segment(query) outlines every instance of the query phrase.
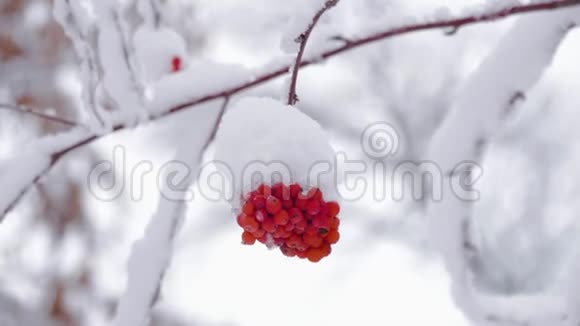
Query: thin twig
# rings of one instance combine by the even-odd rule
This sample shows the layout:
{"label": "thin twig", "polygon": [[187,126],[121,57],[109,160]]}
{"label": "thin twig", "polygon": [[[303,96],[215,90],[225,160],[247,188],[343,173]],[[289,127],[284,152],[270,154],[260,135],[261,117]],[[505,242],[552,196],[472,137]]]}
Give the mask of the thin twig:
{"label": "thin twig", "polygon": [[50,121],[73,127],[81,126],[87,128],[83,124],[74,121],[59,117],[39,112],[29,107],[21,105],[2,103],[0,103],[0,109],[4,110],[18,113],[23,114],[27,114],[33,116]]}
{"label": "thin twig", "polygon": [[319,20],[325,12],[329,10],[335,6],[340,0],[330,0],[326,1],[324,7],[319,10],[315,15],[307,28],[296,40],[300,45],[296,58],[295,62],[292,68],[291,82],[288,95],[288,105],[295,105],[298,100],[298,98],[296,94],[296,90],[298,74],[307,43],[312,32]]}
{"label": "thin twig", "polygon": [[[101,127],[105,126],[105,121],[100,112],[99,111],[95,93],[97,84],[99,79],[98,64],[97,56],[94,49],[91,48],[89,44],[88,35],[84,34],[79,23],[79,19],[75,14],[74,8],[71,4],[70,0],[63,0],[67,10],[67,21],[60,22],[64,25],[62,27],[69,33],[75,33],[71,37],[73,43],[78,43],[77,55],[81,61],[81,65],[85,67],[87,76],[83,86],[83,96],[85,99],[85,104],[92,115],[92,116]],[[66,28],[68,24],[71,28]]]}
{"label": "thin twig", "polygon": [[217,116],[210,134],[209,135],[202,149],[200,159],[200,161],[209,146],[215,139],[220,123],[229,103],[230,97],[226,96],[223,103]]}
{"label": "thin twig", "polygon": [[[508,9],[503,9],[488,13],[441,21],[411,25],[387,29],[359,39],[352,39],[351,42],[314,56],[319,59],[301,60],[299,67],[302,68],[321,61],[320,59],[327,59],[362,46],[393,37],[420,31],[450,27],[459,27],[497,20],[506,17],[520,14],[565,8],[580,5],[580,0],[558,0],[544,3],[521,5]],[[251,80],[229,88],[205,95],[196,99],[179,104],[170,108],[162,114],[151,117],[150,121],[155,121],[173,114],[216,99],[229,97],[289,73],[290,66],[288,65],[262,75]],[[92,135],[52,155],[52,159],[56,161],[68,153],[106,135]],[[126,126],[120,124],[113,127],[108,135],[127,128]],[[19,196],[10,207],[14,207],[23,196]],[[0,212],[1,216],[7,214],[10,210]]]}

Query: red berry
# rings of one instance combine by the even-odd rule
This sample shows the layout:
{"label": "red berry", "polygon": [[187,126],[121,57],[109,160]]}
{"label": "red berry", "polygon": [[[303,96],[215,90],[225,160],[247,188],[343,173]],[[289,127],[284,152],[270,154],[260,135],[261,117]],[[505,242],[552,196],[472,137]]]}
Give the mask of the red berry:
{"label": "red berry", "polygon": [[247,215],[252,215],[254,212],[254,206],[251,202],[247,202],[243,205],[242,209],[243,213],[245,213]]}
{"label": "red berry", "polygon": [[300,195],[295,199],[294,203],[295,207],[303,211],[306,210],[306,207],[308,203],[308,199],[304,198],[301,198]]}
{"label": "red berry", "polygon": [[319,214],[324,215],[328,215],[328,208],[326,203],[325,202],[321,202],[320,205],[320,210]]}
{"label": "red berry", "polygon": [[318,262],[323,258],[325,257],[325,253],[323,249],[319,248],[311,248],[306,251],[306,255],[307,259],[311,262]]}
{"label": "red berry", "polygon": [[284,244],[284,239],[282,238],[275,238],[274,237],[273,242],[275,246],[280,246]]}
{"label": "red berry", "polygon": [[252,235],[257,238],[259,238],[265,235],[266,233],[267,232],[263,229],[260,229],[254,232],[252,232]]}
{"label": "red berry", "polygon": [[334,244],[338,242],[340,237],[340,233],[336,230],[335,229],[331,229],[328,233],[325,239],[327,243],[332,244]]}
{"label": "red berry", "polygon": [[268,218],[262,223],[262,227],[266,232],[271,233],[275,232],[276,228],[276,224],[272,218]]}
{"label": "red berry", "polygon": [[307,220],[303,219],[295,224],[295,227],[294,232],[298,234],[301,234],[305,232],[308,226],[308,224]]}
{"label": "red berry", "polygon": [[287,223],[284,228],[286,231],[291,232],[294,230],[295,226],[293,223]]}
{"label": "red berry", "polygon": [[320,202],[317,200],[309,200],[306,206],[306,210],[307,214],[314,216],[320,212]]}
{"label": "red berry", "polygon": [[317,228],[320,229],[329,229],[330,227],[330,218],[326,216],[322,215],[317,215],[312,221],[312,225]]}
{"label": "red berry", "polygon": [[240,227],[243,227],[243,223],[242,222],[245,215],[244,213],[240,213],[240,215],[239,213],[236,219],[237,222]]}
{"label": "red berry", "polygon": [[292,233],[285,230],[285,228],[278,227],[273,234],[273,236],[275,239],[280,238],[286,239],[292,235]]}
{"label": "red berry", "polygon": [[244,231],[242,234],[242,243],[246,245],[253,245],[256,241],[256,237],[249,232],[248,231]]}
{"label": "red berry", "polygon": [[286,199],[288,200],[282,200],[282,206],[283,208],[288,210],[289,209],[294,207],[294,204],[292,200],[290,199]]}
{"label": "red berry", "polygon": [[320,248],[323,252],[325,257],[329,255],[332,251],[331,245],[327,243],[324,243]]}
{"label": "red berry", "polygon": [[318,234],[318,228],[317,228],[313,226],[308,226],[305,231],[304,233],[308,235],[315,236],[319,235]]}
{"label": "red berry", "polygon": [[340,224],[340,219],[339,219],[335,217],[330,219],[330,228],[334,229],[338,229],[338,228]]}
{"label": "red berry", "polygon": [[256,212],[255,217],[257,221],[262,223],[268,218],[268,214],[263,210],[261,209]]}
{"label": "red berry", "polygon": [[327,211],[328,216],[333,217],[337,216],[340,210],[340,207],[338,203],[333,201],[329,202],[327,202],[326,205],[328,209],[328,213]]}
{"label": "red berry", "polygon": [[172,59],[171,63],[172,65],[172,72],[177,72],[181,70],[181,58],[177,56],[174,56]]}
{"label": "red berry", "polygon": [[274,215],[274,220],[277,225],[284,225],[288,224],[289,220],[289,217],[288,212],[284,210],[280,210],[279,212]]}
{"label": "red berry", "polygon": [[307,256],[306,251],[304,250],[297,250],[296,252],[296,256],[300,258],[301,259],[305,259]]}
{"label": "red berry", "polygon": [[252,232],[256,232],[259,228],[259,224],[257,220],[253,217],[252,216],[248,216],[244,214],[244,215],[240,218],[239,223],[245,231]]}
{"label": "red berry", "polygon": [[302,189],[300,185],[298,184],[293,184],[289,186],[290,196],[293,198],[295,198],[301,193]]}
{"label": "red berry", "polygon": [[314,187],[310,189],[305,196],[307,199],[321,201],[322,199],[322,193],[318,188]]}
{"label": "red berry", "polygon": [[304,219],[302,212],[297,208],[293,208],[288,211],[288,212],[290,219],[292,223],[297,223],[302,220]]}
{"label": "red berry", "polygon": [[258,194],[252,198],[252,203],[256,210],[257,209],[263,209],[266,205],[266,197],[265,197],[262,195]]}
{"label": "red berry", "polygon": [[317,235],[313,235],[306,233],[303,235],[303,239],[304,243],[311,247],[315,248],[320,247],[323,243],[323,239],[316,234]]}
{"label": "red berry", "polygon": [[288,247],[292,248],[296,248],[302,245],[302,237],[296,234],[292,234],[288,239],[286,239],[285,243]]}
{"label": "red berry", "polygon": [[277,198],[273,196],[268,196],[266,202],[266,210],[271,214],[275,214],[279,212],[282,208],[282,204],[280,200]]}
{"label": "red berry", "polygon": [[271,195],[272,194],[270,186],[269,186],[265,184],[261,184],[257,189],[257,192],[265,197],[267,197]]}
{"label": "red berry", "polygon": [[283,246],[280,247],[281,252],[286,256],[288,257],[292,257],[296,256],[296,250],[283,245]]}
{"label": "red berry", "polygon": [[288,187],[282,183],[276,183],[276,184],[272,186],[272,195],[273,195],[282,201],[291,199],[290,198],[290,191],[289,187]]}

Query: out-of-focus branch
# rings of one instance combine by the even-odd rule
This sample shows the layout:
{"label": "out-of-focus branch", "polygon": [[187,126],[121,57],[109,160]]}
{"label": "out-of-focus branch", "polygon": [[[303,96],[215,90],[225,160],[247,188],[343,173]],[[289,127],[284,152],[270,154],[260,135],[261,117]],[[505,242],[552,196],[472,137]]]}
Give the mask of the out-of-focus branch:
{"label": "out-of-focus branch", "polygon": [[[478,165],[491,136],[498,130],[516,102],[513,97],[530,89],[542,75],[550,62],[569,29],[580,22],[580,7],[572,9],[536,16],[528,16],[519,20],[466,83],[445,119],[432,140],[429,159],[437,163],[445,176],[443,184],[461,184],[460,193],[456,187],[448,190],[443,201],[430,203],[428,210],[429,231],[433,246],[442,253],[443,260],[452,279],[452,292],[457,305],[477,324],[512,325],[550,325],[557,326],[572,325],[571,312],[565,303],[567,298],[554,299],[542,296],[512,295],[505,297],[486,294],[475,291],[471,272],[473,259],[478,255],[477,248],[472,244],[468,233],[474,195],[472,187],[474,182],[473,167]],[[465,162],[471,162],[472,168],[466,167]],[[568,290],[575,293],[577,288]]]}
{"label": "out-of-focus branch", "polygon": [[288,102],[287,100],[288,105],[294,105],[298,100],[296,93],[296,88],[297,84],[298,74],[306,47],[308,41],[311,34],[319,20],[325,12],[336,6],[339,0],[329,0],[325,2],[324,7],[319,10],[314,16],[311,22],[304,32],[297,37],[296,40],[300,45],[296,58],[295,62],[292,68],[291,82],[289,87]]}
{"label": "out-of-focus branch", "polygon": [[55,116],[43,113],[29,107],[15,104],[0,103],[0,109],[17,113],[22,114],[27,114],[33,116],[50,121],[74,127],[78,126],[82,126],[86,128],[87,127],[78,122]]}
{"label": "out-of-focus branch", "polygon": [[[175,171],[167,171],[165,185],[172,189],[161,189],[160,203],[147,228],[144,237],[135,243],[129,259],[128,270],[128,278],[126,290],[119,303],[116,316],[112,322],[112,326],[138,325],[145,325],[145,321],[149,319],[150,310],[158,300],[161,284],[166,270],[170,263],[173,246],[173,241],[184,217],[187,197],[187,188],[194,182],[198,175],[198,170],[202,163],[203,155],[215,137],[220,122],[229,102],[229,98],[226,96],[212,127],[204,141],[199,143],[199,151],[191,151],[191,142],[183,143],[178,150],[175,160],[179,162],[188,164],[189,169],[186,176],[175,184],[174,179],[181,175],[174,176]],[[178,198],[166,195],[165,191],[178,192]]]}
{"label": "out-of-focus branch", "polygon": [[[302,68],[362,46],[397,36],[420,31],[450,27],[458,27],[495,20],[502,18],[519,14],[565,8],[580,5],[580,0],[559,0],[540,3],[524,4],[490,12],[483,12],[460,18],[440,21],[435,21],[428,23],[414,24],[391,28],[357,39],[353,38],[350,42],[313,56],[315,59],[301,60],[299,67]],[[173,114],[213,100],[230,97],[236,94],[267,82],[288,73],[291,65],[287,65],[278,69],[268,72],[256,77],[251,77],[237,85],[223,89],[171,107],[157,115],[149,118],[151,122]],[[56,161],[69,152],[92,142],[106,135],[104,134],[93,134],[73,144],[68,148],[62,149],[54,153],[52,158]],[[116,124],[108,134],[131,127],[123,124]],[[23,196],[18,196],[9,207],[14,207]],[[0,222],[6,213],[7,214],[10,210],[0,211]],[[41,171],[44,175],[48,171]]]}
{"label": "out-of-focus branch", "polygon": [[54,15],[73,44],[80,61],[81,79],[83,86],[82,96],[84,104],[89,115],[89,124],[94,128],[105,126],[105,119],[103,116],[103,112],[99,110],[96,98],[96,88],[100,77],[98,60],[95,49],[91,46],[88,33],[81,25],[84,18],[77,3],[73,4],[70,0],[60,0],[55,2],[55,6]]}

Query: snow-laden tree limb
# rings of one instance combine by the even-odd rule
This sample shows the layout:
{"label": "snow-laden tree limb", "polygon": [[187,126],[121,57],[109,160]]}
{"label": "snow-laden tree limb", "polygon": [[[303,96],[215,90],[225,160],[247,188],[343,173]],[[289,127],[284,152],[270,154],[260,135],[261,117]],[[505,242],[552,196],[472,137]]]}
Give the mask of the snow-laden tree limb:
{"label": "snow-laden tree limb", "polygon": [[[443,123],[436,133],[431,145],[429,158],[438,163],[448,181],[461,175],[468,176],[466,185],[471,186],[468,170],[453,170],[457,164],[463,162],[480,162],[485,145],[493,134],[500,128],[505,117],[523,96],[537,81],[550,64],[559,45],[571,28],[580,22],[580,8],[571,8],[555,12],[530,15],[519,19],[496,48],[483,62],[478,69],[467,82]],[[452,291],[456,302],[477,324],[512,325],[578,325],[577,316],[571,316],[566,299],[541,296],[516,296],[507,298],[478,294],[471,285],[470,261],[477,253],[477,248],[472,247],[467,233],[472,207],[471,202],[463,201],[448,190],[443,201],[430,204],[428,210],[430,233],[433,244],[442,254],[445,264],[452,279]]]}
{"label": "snow-laden tree limb", "polygon": [[[486,9],[472,12],[464,17],[445,19],[425,19],[426,22],[387,27],[383,30],[361,38],[343,38],[349,41],[341,45],[314,55],[300,62],[300,69],[368,44],[394,37],[415,32],[434,29],[449,28],[457,29],[463,26],[496,20],[505,17],[529,12],[560,9],[580,5],[580,0],[554,0],[515,5],[510,3],[492,10]],[[160,91],[154,90],[154,94],[163,94],[164,99],[154,98],[147,104],[150,122],[173,114],[217,99],[226,98],[272,80],[288,73],[293,64],[289,63],[267,72],[259,72],[254,75],[247,71],[242,78],[239,71],[231,69],[228,72],[233,81],[225,83],[212,89],[205,89],[202,93],[191,90],[189,94],[183,94],[176,92],[165,94],[163,85],[153,86]],[[62,154],[94,141],[108,134],[132,127],[127,125],[125,121],[116,121],[108,133],[97,133],[90,135],[74,144],[68,149],[62,149]],[[3,202],[11,203],[5,207],[14,207],[23,196],[5,197]],[[164,84],[172,84],[171,80],[184,79],[178,74],[167,78]],[[49,169],[38,171],[38,175],[31,179],[35,182]],[[0,210],[1,217],[11,210]],[[134,90],[130,82],[124,84],[130,86],[132,93]],[[60,159],[63,155],[56,155],[56,160]],[[134,97],[130,102],[135,102]],[[196,75],[194,71],[190,75]],[[119,43],[121,38],[117,37]]]}
{"label": "snow-laden tree limb", "polygon": [[76,145],[81,146],[83,141],[87,138],[88,132],[82,128],[78,128],[55,136],[48,136],[37,140],[17,156],[0,162],[0,186],[2,184],[3,194],[0,200],[0,222],[2,222],[7,213],[12,210],[19,201],[60,158]]}
{"label": "snow-laden tree limb", "polygon": [[182,143],[177,150],[175,162],[187,165],[188,169],[179,168],[165,171],[164,182],[164,188],[160,189],[161,193],[157,210],[147,227],[144,236],[134,244],[128,263],[128,274],[126,290],[118,305],[117,312],[112,322],[112,326],[119,326],[132,325],[137,326],[146,325],[149,319],[150,311],[158,298],[161,284],[164,274],[170,263],[170,259],[173,251],[173,240],[184,217],[187,202],[189,198],[188,187],[195,181],[204,153],[215,137],[218,126],[229,102],[229,98],[226,98],[221,106],[220,111],[213,122],[206,137],[183,137],[189,140]]}
{"label": "snow-laden tree limb", "polygon": [[[128,263],[128,274],[126,290],[119,303],[116,314],[112,322],[113,326],[133,325],[138,326],[147,324],[149,317],[149,311],[159,296],[160,286],[163,276],[169,264],[173,248],[173,239],[183,219],[187,201],[186,194],[195,174],[196,170],[189,170],[186,175],[172,175],[175,171],[168,172],[165,176],[165,188],[161,190],[161,194],[157,210],[148,225],[143,238],[134,244]],[[198,163],[191,153],[198,155],[187,146],[182,147],[175,158],[179,162],[187,163],[191,166]],[[182,198],[173,198],[166,195],[166,191],[174,192],[178,191],[182,193]],[[180,178],[175,185],[173,178]]]}

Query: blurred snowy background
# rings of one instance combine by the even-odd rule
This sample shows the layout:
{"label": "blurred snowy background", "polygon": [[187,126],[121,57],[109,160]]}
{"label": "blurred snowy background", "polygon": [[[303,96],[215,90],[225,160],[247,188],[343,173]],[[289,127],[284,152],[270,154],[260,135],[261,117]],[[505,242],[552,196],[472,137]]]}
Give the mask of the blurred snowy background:
{"label": "blurred snowy background", "polygon": [[[226,202],[207,201],[198,193],[188,205],[185,222],[177,237],[172,262],[166,274],[151,325],[230,325],[234,326],[287,325],[469,325],[468,321],[453,303],[449,289],[450,280],[437,254],[429,248],[420,201],[374,200],[371,193],[357,201],[342,203],[342,238],[328,258],[317,264],[290,259],[260,246],[241,246],[235,215]],[[106,137],[64,158],[0,225],[0,326],[27,325],[105,325],[112,316],[127,279],[126,262],[133,242],[140,237],[158,202],[157,173],[171,158],[173,146],[196,129],[204,136],[221,104],[215,101],[198,110],[185,111],[141,127]],[[578,208],[580,152],[580,91],[580,30],[572,30],[559,49],[553,64],[494,138],[483,163],[484,175],[476,186],[482,198],[475,204],[471,234],[482,252],[477,283],[485,292],[505,294],[548,293],[556,295],[566,290],[561,281],[574,262],[579,239]],[[393,165],[402,160],[421,160],[428,144],[463,82],[493,48],[515,19],[509,19],[462,28],[451,37],[440,30],[423,32],[375,43],[302,70],[298,84],[299,106],[327,130],[333,146],[353,158],[373,162],[360,148],[360,137],[366,126],[377,121],[387,121],[398,128],[402,149],[386,163]],[[52,16],[52,0],[0,0],[0,103],[11,103],[49,110],[54,114],[80,120],[81,92],[76,57],[71,45]],[[185,35],[191,62],[210,62],[237,65],[249,71],[263,71],[290,55],[285,52],[296,18],[304,16],[305,0],[279,1],[263,0],[165,0],[163,22]],[[483,5],[487,1],[367,0],[344,0],[323,18],[308,47],[313,52],[329,35],[360,36],[393,22],[429,16],[445,7],[454,14]],[[127,170],[141,162],[150,161],[154,171],[143,181],[143,198],[134,200],[128,191],[113,201],[101,201],[88,191],[87,178],[90,168],[102,160],[112,160],[114,146],[124,147],[127,171],[117,170],[117,178],[131,183]],[[0,159],[12,157],[36,137],[66,129],[62,125],[0,109]],[[254,93],[284,99],[286,79],[280,78],[232,98]],[[213,78],[210,68],[201,80]],[[211,161],[212,147],[204,159]]]}

